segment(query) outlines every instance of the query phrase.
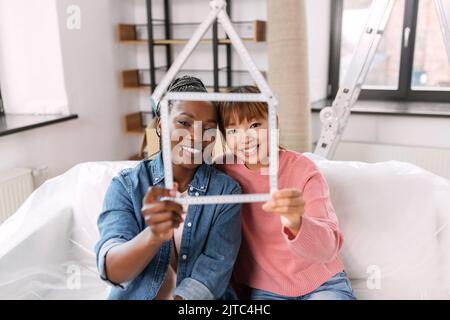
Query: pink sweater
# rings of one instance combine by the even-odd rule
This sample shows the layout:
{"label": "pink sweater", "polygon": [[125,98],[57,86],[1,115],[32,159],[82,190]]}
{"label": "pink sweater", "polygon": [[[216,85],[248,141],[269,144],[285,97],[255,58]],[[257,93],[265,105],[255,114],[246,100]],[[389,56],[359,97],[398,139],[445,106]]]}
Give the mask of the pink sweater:
{"label": "pink sweater", "polygon": [[[279,154],[279,188],[297,188],[302,191],[305,203],[305,212],[303,216],[300,231],[293,240],[288,230],[282,228],[280,217],[263,211],[261,203],[244,204],[242,213],[243,219],[243,236],[242,245],[236,263],[234,273],[234,281],[240,284],[286,296],[299,296],[312,292],[338,272],[343,271],[343,264],[338,256],[343,240],[338,228],[338,222],[330,198],[328,185],[314,163],[306,157],[294,152],[282,150]],[[269,189],[268,176],[256,171],[251,171],[241,164],[226,165],[217,166],[240,183],[243,193],[267,193]]]}

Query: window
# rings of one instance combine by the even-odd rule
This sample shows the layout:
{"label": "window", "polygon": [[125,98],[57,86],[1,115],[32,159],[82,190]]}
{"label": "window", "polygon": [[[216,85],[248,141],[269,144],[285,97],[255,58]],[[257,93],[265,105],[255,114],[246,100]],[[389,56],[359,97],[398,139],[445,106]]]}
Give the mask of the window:
{"label": "window", "polygon": [[5,114],[3,105],[3,101],[1,93],[1,89],[0,91],[0,116],[3,116]]}
{"label": "window", "polygon": [[[383,38],[373,61],[361,94],[361,99],[373,99],[427,101],[439,101],[446,102],[450,101],[450,65],[443,38],[436,9],[433,0],[397,0]],[[345,74],[366,22],[372,0],[336,0],[332,2],[333,8],[330,62],[330,95],[334,97]]]}
{"label": "window", "polygon": [[448,62],[445,45],[442,38],[438,14],[434,7],[433,0],[421,0],[419,3],[419,11],[417,25],[416,40],[413,69],[413,75],[411,83],[413,90],[437,90],[450,91],[450,66]]}

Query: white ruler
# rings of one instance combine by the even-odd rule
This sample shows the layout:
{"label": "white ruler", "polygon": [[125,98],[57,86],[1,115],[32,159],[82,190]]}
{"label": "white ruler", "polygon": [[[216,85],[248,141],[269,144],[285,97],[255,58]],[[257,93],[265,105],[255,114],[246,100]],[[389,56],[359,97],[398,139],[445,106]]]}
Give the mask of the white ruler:
{"label": "white ruler", "polygon": [[186,92],[169,92],[165,94],[164,98],[168,100],[193,101],[214,101],[221,102],[225,101],[246,102],[267,102],[268,100],[266,96],[262,94],[258,93],[254,94],[255,93],[238,94],[240,93],[220,93]]}
{"label": "white ruler", "polygon": [[161,201],[170,200],[178,203],[182,205],[197,205],[220,204],[245,203],[249,203],[266,202],[272,199],[271,198],[270,194],[241,194],[239,195],[225,195],[217,196],[183,197],[165,197],[161,198]]}
{"label": "white ruler", "polygon": [[[164,166],[165,188],[172,189],[174,182],[172,165],[171,144],[169,125],[169,101],[175,100],[182,101],[231,101],[254,102],[266,102],[268,106],[269,140],[269,178],[270,192],[276,191],[278,187],[278,134],[276,116],[277,101],[264,77],[258,69],[234,28],[229,17],[226,12],[226,2],[222,0],[211,0],[210,4],[211,10],[204,22],[200,24],[195,32],[169,69],[153,93],[151,101],[155,105],[160,102],[161,132],[162,151]],[[223,27],[237,53],[255,82],[261,93],[253,94],[223,93],[167,92],[166,91],[169,85],[217,17]],[[199,205],[206,204],[264,202],[270,200],[270,193],[265,194],[258,194],[207,196],[182,198],[178,197],[171,199],[179,203]]]}

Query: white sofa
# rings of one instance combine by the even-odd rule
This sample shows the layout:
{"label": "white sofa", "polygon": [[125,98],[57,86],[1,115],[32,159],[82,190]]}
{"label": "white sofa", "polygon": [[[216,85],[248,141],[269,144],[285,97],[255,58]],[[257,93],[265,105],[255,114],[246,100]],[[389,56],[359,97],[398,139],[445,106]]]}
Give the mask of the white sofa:
{"label": "white sofa", "polygon": [[[333,201],[345,240],[341,254],[356,295],[360,299],[450,299],[450,182],[410,164],[395,162],[372,164],[330,161],[314,158],[330,185]],[[136,162],[96,162],[77,165],[66,173],[48,181],[35,191],[14,216],[0,226],[0,299],[103,299],[107,296],[109,287],[99,279],[95,264],[94,246],[98,238],[96,220],[101,208],[104,194],[111,179],[121,169],[136,165]]]}

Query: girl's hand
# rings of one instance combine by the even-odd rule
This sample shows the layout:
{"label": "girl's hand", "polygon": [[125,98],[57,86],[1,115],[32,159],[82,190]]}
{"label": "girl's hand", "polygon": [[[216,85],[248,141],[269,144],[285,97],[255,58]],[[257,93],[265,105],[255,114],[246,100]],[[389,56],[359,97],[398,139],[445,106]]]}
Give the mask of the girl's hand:
{"label": "girl's hand", "polygon": [[302,194],[298,189],[284,189],[276,191],[272,195],[272,200],[265,203],[262,208],[267,212],[276,214],[281,216],[281,222],[283,226],[287,227],[294,237],[298,234],[301,224],[301,220],[304,213],[304,207],[305,205]]}
{"label": "girl's hand", "polygon": [[171,190],[154,187],[150,187],[144,199],[144,206],[142,209],[142,214],[146,223],[150,228],[153,236],[158,240],[164,242],[172,239],[174,232],[174,228],[178,228],[183,219],[181,214],[183,209],[181,205],[172,201],[160,201],[160,197],[175,197],[176,195],[177,186],[174,184],[174,190]]}

